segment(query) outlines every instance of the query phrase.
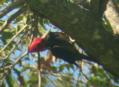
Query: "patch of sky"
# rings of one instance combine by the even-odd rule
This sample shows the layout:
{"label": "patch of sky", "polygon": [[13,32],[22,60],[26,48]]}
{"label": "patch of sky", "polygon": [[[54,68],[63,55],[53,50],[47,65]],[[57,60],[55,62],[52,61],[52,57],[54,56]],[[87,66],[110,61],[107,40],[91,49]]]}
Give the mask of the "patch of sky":
{"label": "patch of sky", "polygon": [[12,15],[20,9],[18,8],[16,9],[15,9],[11,11],[3,17],[2,16],[1,20],[3,20],[3,21],[7,19]]}
{"label": "patch of sky", "polygon": [[46,30],[50,30],[52,32],[61,32],[62,30],[55,26],[50,23],[48,24],[44,24],[44,26]]}
{"label": "patch of sky", "polygon": [[19,50],[15,50],[15,52],[10,55],[10,60],[14,62],[15,62],[16,58],[20,56],[21,52]]}
{"label": "patch of sky", "polygon": [[48,50],[43,50],[45,51],[41,51],[40,54],[41,57],[46,57],[48,53]]}

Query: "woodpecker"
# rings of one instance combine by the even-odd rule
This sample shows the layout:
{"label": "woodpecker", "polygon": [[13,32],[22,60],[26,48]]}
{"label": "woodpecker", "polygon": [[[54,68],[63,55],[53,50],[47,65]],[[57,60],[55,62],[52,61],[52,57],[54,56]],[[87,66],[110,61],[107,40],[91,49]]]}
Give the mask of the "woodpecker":
{"label": "woodpecker", "polygon": [[86,60],[90,59],[90,57],[80,53],[79,52],[74,46],[72,41],[71,41],[69,36],[66,34],[62,32],[49,32],[45,33],[43,36],[36,38],[34,38],[34,39],[30,45],[28,47],[28,51],[29,53],[42,51],[48,49],[49,49],[56,58],[58,58],[62,59],[67,62],[71,64],[75,64],[76,66],[80,66],[75,62],[82,59],[88,59]]}

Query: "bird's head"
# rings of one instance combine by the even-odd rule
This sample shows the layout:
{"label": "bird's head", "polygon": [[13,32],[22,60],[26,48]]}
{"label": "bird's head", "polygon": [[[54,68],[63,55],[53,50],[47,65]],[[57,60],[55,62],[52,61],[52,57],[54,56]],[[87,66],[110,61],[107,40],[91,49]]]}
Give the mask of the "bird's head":
{"label": "bird's head", "polygon": [[46,48],[45,44],[46,46],[45,39],[47,36],[49,32],[46,32],[44,35],[38,38],[34,38],[30,45],[28,47],[28,52],[37,52],[42,51],[46,49]]}

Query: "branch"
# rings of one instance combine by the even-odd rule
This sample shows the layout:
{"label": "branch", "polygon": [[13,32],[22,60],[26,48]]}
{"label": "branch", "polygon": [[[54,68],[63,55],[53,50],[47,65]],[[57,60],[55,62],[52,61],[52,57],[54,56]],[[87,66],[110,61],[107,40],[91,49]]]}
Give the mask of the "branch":
{"label": "branch", "polygon": [[25,7],[23,7],[15,13],[9,17],[7,21],[1,26],[0,31],[1,33],[11,22],[23,12],[26,10]]}
{"label": "branch", "polygon": [[116,4],[117,4],[114,0],[110,0],[107,6],[107,10],[105,12],[106,20],[109,24],[107,25],[110,25],[113,31],[113,33],[117,38],[119,35],[119,9]]}
{"label": "branch", "polygon": [[3,48],[3,49],[0,50],[0,54],[1,53],[7,48],[9,44],[11,44],[12,41],[24,30],[27,26],[26,24],[22,29],[17,32],[16,35],[13,36],[9,41]]}
{"label": "branch", "polygon": [[16,2],[12,3],[1,11],[0,12],[0,18],[1,18],[14,9],[24,4],[25,0],[17,0]]}

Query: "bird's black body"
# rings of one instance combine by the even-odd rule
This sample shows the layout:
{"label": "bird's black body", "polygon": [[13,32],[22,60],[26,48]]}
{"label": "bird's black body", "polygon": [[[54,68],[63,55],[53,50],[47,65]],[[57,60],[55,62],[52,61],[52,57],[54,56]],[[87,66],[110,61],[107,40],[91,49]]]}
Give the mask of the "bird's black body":
{"label": "bird's black body", "polygon": [[73,43],[70,42],[69,36],[61,32],[50,32],[45,40],[46,46],[47,48],[51,50],[52,54],[58,58],[62,59],[68,62],[68,63],[75,64],[77,60],[86,59],[90,57],[87,56],[79,53],[77,49],[74,47]]}

